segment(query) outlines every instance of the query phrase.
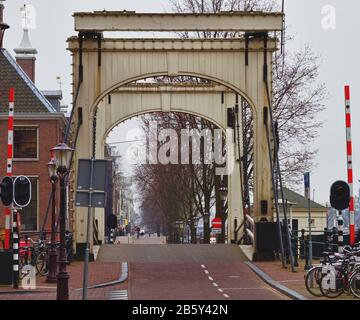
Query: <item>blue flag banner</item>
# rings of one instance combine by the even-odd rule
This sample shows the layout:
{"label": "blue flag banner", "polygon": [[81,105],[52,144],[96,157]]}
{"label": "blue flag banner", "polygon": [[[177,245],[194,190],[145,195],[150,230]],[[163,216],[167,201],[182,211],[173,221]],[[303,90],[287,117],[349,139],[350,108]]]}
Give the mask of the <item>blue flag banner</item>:
{"label": "blue flag banner", "polygon": [[304,178],[305,192],[305,197],[308,198],[309,198],[310,194],[309,195],[310,191],[310,174],[311,173],[307,172],[304,174]]}

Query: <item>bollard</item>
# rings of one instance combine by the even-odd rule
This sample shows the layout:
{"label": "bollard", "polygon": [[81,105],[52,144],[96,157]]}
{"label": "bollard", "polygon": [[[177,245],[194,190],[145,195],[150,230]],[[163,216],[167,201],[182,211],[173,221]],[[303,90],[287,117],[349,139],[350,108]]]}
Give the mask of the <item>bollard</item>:
{"label": "bollard", "polygon": [[14,209],[12,210],[13,214],[13,227],[12,231],[13,245],[13,288],[18,290],[19,286],[19,240],[18,233],[17,214],[17,210]]}
{"label": "bollard", "polygon": [[341,253],[343,252],[343,243],[344,245],[343,238],[343,224],[342,211],[339,211],[338,220],[338,252]]}
{"label": "bollard", "polygon": [[297,267],[299,266],[298,261],[298,252],[297,237],[296,237],[293,235],[291,235],[291,239],[292,251],[294,255],[294,266]]}
{"label": "bollard", "polygon": [[303,260],[305,257],[305,245],[304,247],[305,241],[305,230],[303,229],[301,230],[300,245],[300,256]]}

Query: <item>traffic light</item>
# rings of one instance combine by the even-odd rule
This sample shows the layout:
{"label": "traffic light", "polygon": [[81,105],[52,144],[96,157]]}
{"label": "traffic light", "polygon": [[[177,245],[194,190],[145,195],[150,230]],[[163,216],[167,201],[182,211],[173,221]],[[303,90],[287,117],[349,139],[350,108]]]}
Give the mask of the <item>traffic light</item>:
{"label": "traffic light", "polygon": [[23,176],[18,176],[14,181],[14,205],[17,207],[22,208],[28,206],[31,200],[31,183],[29,179],[27,177]]}
{"label": "traffic light", "polygon": [[1,200],[4,206],[8,207],[11,206],[11,205],[13,201],[13,179],[10,177],[7,177],[3,178],[1,183],[0,184],[1,192],[0,194]]}
{"label": "traffic light", "polygon": [[346,182],[342,181],[337,181],[331,186],[330,195],[330,202],[332,207],[336,209],[341,211],[346,209],[349,207],[350,199],[350,188],[348,184]]}
{"label": "traffic light", "polygon": [[117,219],[116,215],[112,214],[110,214],[107,219],[107,226],[109,229],[113,229],[117,227]]}

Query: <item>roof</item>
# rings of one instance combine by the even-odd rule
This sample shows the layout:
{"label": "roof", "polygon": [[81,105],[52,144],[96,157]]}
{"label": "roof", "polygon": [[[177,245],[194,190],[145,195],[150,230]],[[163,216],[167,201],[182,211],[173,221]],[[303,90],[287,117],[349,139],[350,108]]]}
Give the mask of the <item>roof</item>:
{"label": "roof", "polygon": [[[308,199],[301,195],[289,189],[283,187],[285,200],[287,200],[292,203],[293,203],[292,207],[295,208],[308,208]],[[322,209],[327,210],[327,208],[313,201],[310,201],[311,208],[314,209]]]}
{"label": "roof", "polygon": [[1,105],[0,113],[7,113],[7,109],[3,107],[8,105],[8,92],[10,87],[14,87],[15,91],[15,114],[22,114],[26,113],[29,114],[54,113],[56,111],[45,97],[37,88],[27,75],[8,52],[6,49],[0,49],[0,107]]}
{"label": "roof", "polygon": [[41,92],[45,97],[49,97],[54,98],[62,99],[62,91],[60,90],[42,90]]}

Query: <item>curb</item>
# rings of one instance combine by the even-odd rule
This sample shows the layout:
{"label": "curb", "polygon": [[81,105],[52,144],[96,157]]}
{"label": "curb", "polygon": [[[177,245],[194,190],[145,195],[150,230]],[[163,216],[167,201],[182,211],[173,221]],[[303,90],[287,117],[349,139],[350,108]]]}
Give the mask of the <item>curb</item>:
{"label": "curb", "polygon": [[[117,285],[122,283],[126,281],[128,277],[128,264],[127,262],[123,262],[122,265],[122,271],[120,276],[119,279],[112,281],[100,284],[95,285],[93,286],[89,286],[88,289],[95,289],[100,288]],[[79,289],[75,289],[75,291],[81,290],[84,288],[77,288]]]}
{"label": "curb", "polygon": [[11,291],[1,291],[0,293],[0,297],[1,295],[22,294],[34,294],[49,293],[53,293],[53,291],[36,290],[35,288],[35,290],[31,290]]}
{"label": "curb", "polygon": [[310,300],[295,291],[284,286],[280,284],[276,281],[272,279],[269,275],[262,271],[262,270],[252,263],[247,261],[245,263],[254,273],[269,285],[278,291],[294,300]]}

